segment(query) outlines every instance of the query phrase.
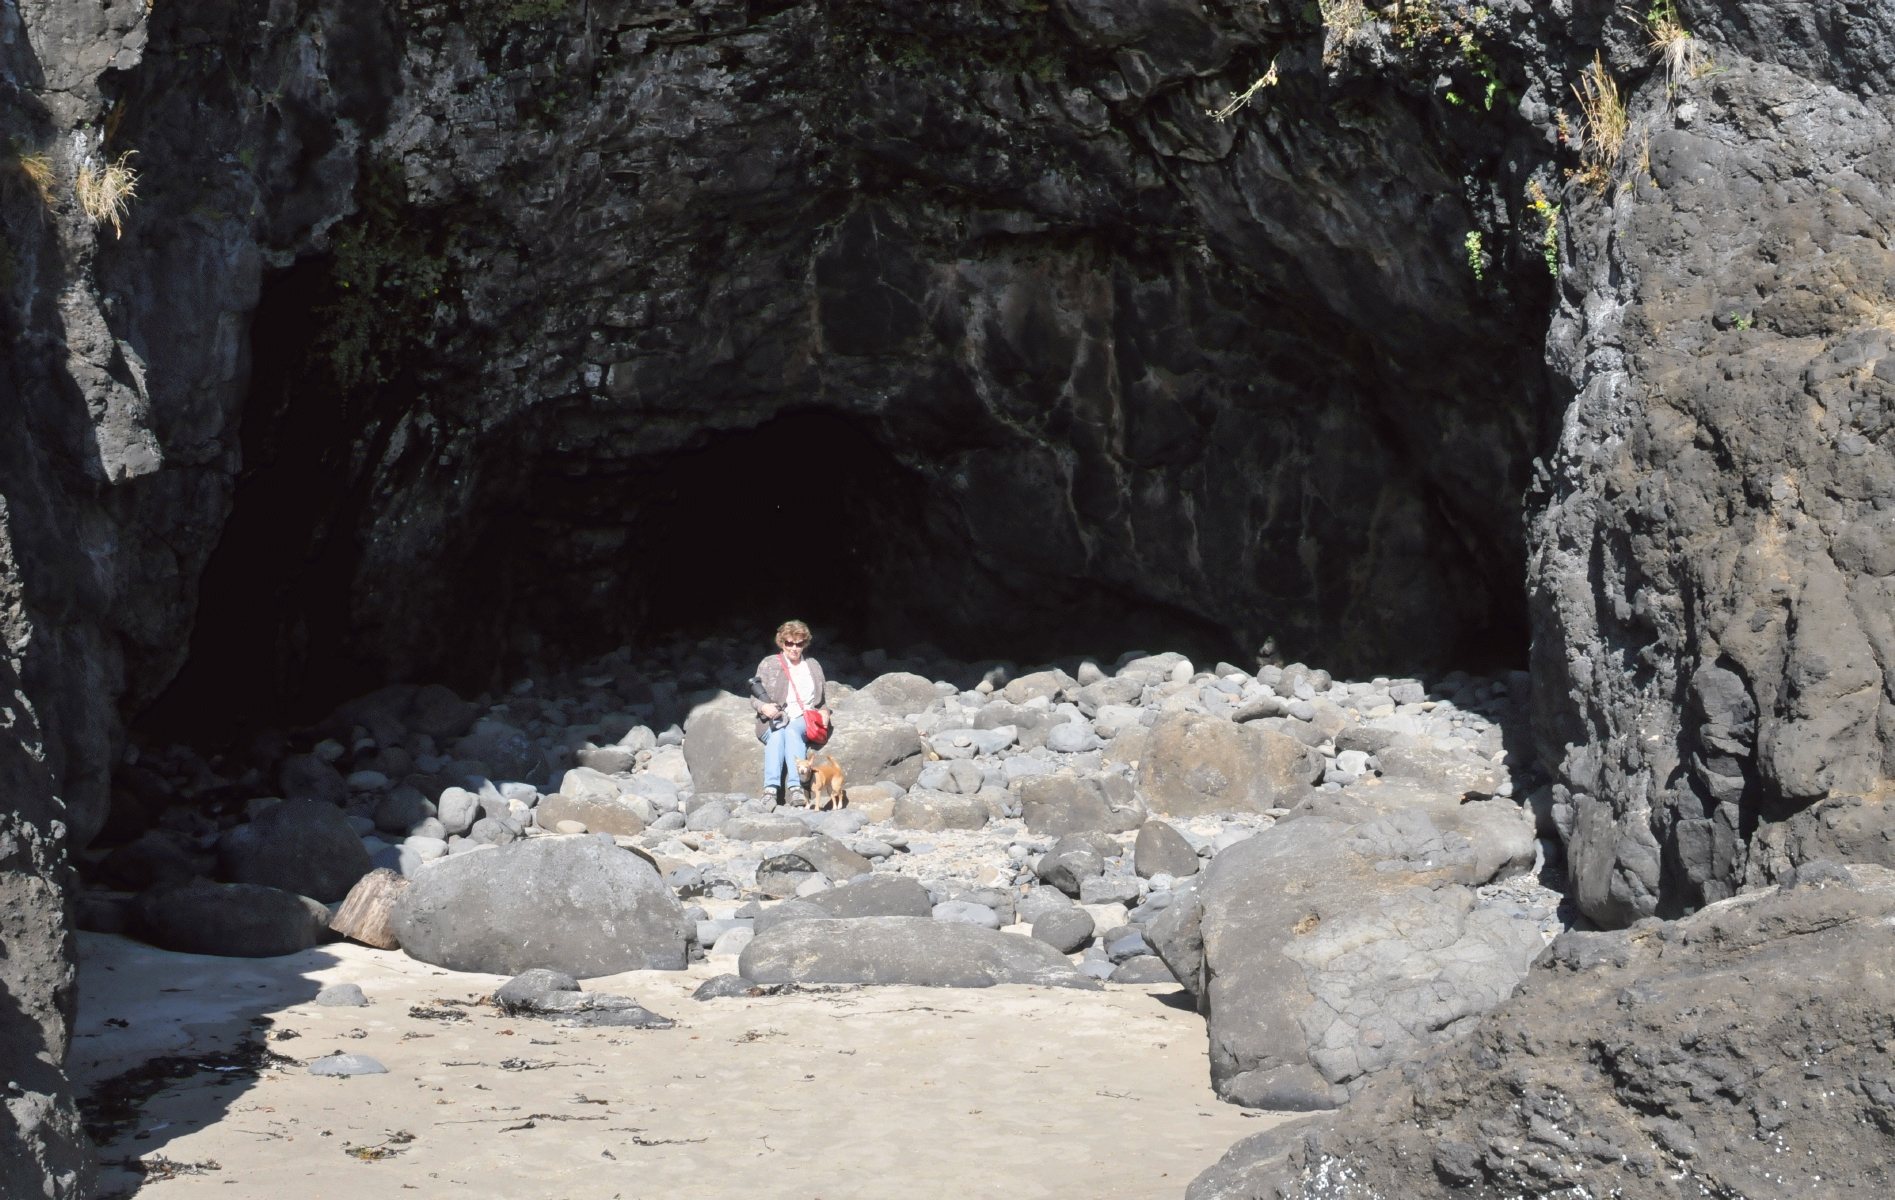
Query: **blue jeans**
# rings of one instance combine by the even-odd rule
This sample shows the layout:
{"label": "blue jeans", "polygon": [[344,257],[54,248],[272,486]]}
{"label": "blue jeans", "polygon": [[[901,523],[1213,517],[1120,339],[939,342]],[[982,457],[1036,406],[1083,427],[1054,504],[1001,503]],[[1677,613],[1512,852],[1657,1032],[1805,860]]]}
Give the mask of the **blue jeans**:
{"label": "blue jeans", "polygon": [[769,732],[766,742],[765,789],[781,786],[793,787],[801,785],[795,766],[795,760],[807,757],[806,732],[804,718],[799,716],[782,728]]}

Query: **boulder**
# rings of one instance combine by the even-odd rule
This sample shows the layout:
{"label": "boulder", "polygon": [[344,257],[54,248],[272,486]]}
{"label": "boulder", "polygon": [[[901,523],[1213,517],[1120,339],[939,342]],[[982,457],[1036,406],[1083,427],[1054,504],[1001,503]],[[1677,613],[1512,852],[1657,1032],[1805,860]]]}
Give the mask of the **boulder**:
{"label": "boulder", "polygon": [[798,817],[785,814],[751,815],[739,814],[731,818],[722,828],[723,837],[752,842],[779,842],[803,837],[808,834],[808,826]]}
{"label": "boulder", "polygon": [[463,736],[471,729],[479,714],[479,706],[460,699],[450,688],[437,684],[429,684],[416,690],[402,718],[402,723],[413,732],[428,735],[440,743]]}
{"label": "boulder", "polygon": [[649,772],[642,772],[632,776],[624,785],[625,794],[640,796],[651,803],[654,809],[661,814],[677,810],[679,806],[679,787],[669,779]]}
{"label": "boulder", "polygon": [[1181,888],[1151,925],[1151,943],[1208,1014],[1213,1085],[1226,1100],[1252,1107],[1288,1109],[1335,1106],[1379,1070],[1407,1060],[1448,1038],[1510,992],[1542,945],[1536,926],[1510,918],[1503,908],[1477,908],[1472,890],[1518,860],[1497,863],[1455,827],[1461,806],[1413,807],[1386,812],[1338,800],[1327,815],[1297,815],[1221,851],[1193,887]]}
{"label": "boulder", "polygon": [[140,895],[134,903],[135,922],[141,934],[154,945],[177,952],[231,957],[260,958],[293,954],[318,944],[326,930],[329,914],[326,906],[306,896],[271,887],[248,883],[220,884],[197,879],[183,885],[157,887]]}
{"label": "boulder", "polygon": [[1168,875],[1178,880],[1193,875],[1199,870],[1200,861],[1193,846],[1179,832],[1166,822],[1153,820],[1141,825],[1133,849],[1135,871],[1140,877],[1149,879],[1157,875]]}
{"label": "boulder", "polygon": [[578,766],[560,773],[553,779],[553,791],[576,801],[617,799],[625,790],[625,785],[611,775],[587,766]]}
{"label": "boulder", "polygon": [[232,882],[257,884],[289,891],[327,903],[343,900],[357,881],[373,869],[368,852],[342,812],[330,804],[313,800],[287,800],[263,809],[252,822],[229,829],[217,841],[221,876]]}
{"label": "boulder", "polygon": [[1139,766],[1138,788],[1150,810],[1172,816],[1191,816],[1222,812],[1258,812],[1292,805],[1322,776],[1323,758],[1296,740],[1254,725],[1236,725],[1227,720],[1187,711],[1164,713],[1153,726]]}
{"label": "boulder", "polygon": [[488,852],[452,856],[432,864],[413,881],[396,904],[391,924],[405,952],[418,960],[454,970],[514,975],[537,966],[584,978],[642,969],[683,969],[690,930],[679,905],[650,863],[597,837],[533,839]]}
{"label": "boulder", "polygon": [[1082,753],[1100,748],[1105,743],[1093,730],[1089,724],[1074,721],[1052,725],[1048,730],[1045,744],[1047,749],[1059,753]]}
{"label": "boulder", "polygon": [[984,928],[998,930],[1002,924],[1000,917],[990,906],[971,901],[955,899],[942,902],[933,906],[930,914],[933,920],[971,924]]}
{"label": "boulder", "polygon": [[279,784],[284,798],[292,800],[314,800],[335,805],[347,803],[348,790],[345,780],[332,764],[313,754],[302,754],[286,757],[279,771]]}
{"label": "boulder", "polygon": [[758,794],[763,786],[765,748],[756,736],[756,713],[748,699],[726,693],[694,708],[686,719],[683,751],[690,776],[700,792]]}
{"label": "boulder", "polygon": [[1150,954],[1143,954],[1122,960],[1109,977],[1109,982],[1132,985],[1177,984],[1176,980],[1161,958]]}
{"label": "boulder", "polygon": [[1129,782],[1113,772],[1083,777],[1067,775],[1042,775],[1026,778],[1020,788],[1021,813],[1030,834],[1058,837],[1091,829],[1117,833],[1141,827],[1147,814]]}
{"label": "boulder", "polygon": [[895,801],[898,795],[898,786],[884,783],[859,787],[851,785],[848,789],[849,811],[858,813],[865,817],[870,824],[888,821],[892,818]]}
{"label": "boulder", "polygon": [[[859,712],[864,706],[863,701],[868,701],[888,714],[899,718],[922,712],[940,696],[933,682],[921,676],[904,672],[895,672],[879,676],[855,693],[845,705],[849,711]],[[838,712],[845,706],[838,704]]]}
{"label": "boulder", "polygon": [[[677,791],[692,787],[693,781],[682,747],[678,745],[661,745],[654,751],[645,771],[641,772],[670,782]],[[760,765],[753,786],[761,787],[762,778]]]}
{"label": "boulder", "polygon": [[687,816],[685,829],[695,832],[718,832],[732,819],[732,806],[726,801],[720,799],[707,801],[691,808]]}
{"label": "boulder", "polygon": [[589,745],[575,752],[574,759],[580,766],[601,772],[607,775],[632,771],[636,764],[637,751],[630,747],[615,745],[601,747]]}
{"label": "boulder", "polygon": [[892,781],[905,789],[913,786],[924,764],[922,741],[914,726],[901,718],[875,707],[865,707],[837,713],[831,738],[818,752],[834,758],[844,774],[852,805],[858,787],[880,781]]}
{"label": "boulder", "polygon": [[[657,816],[650,802],[639,796],[616,793],[608,796],[595,791],[588,795],[575,797],[560,791],[544,797],[533,812],[534,821],[541,829],[558,830],[560,822],[578,822],[587,832],[629,836],[641,833]],[[575,772],[567,771],[568,779]]]}
{"label": "boulder", "polygon": [[437,817],[447,835],[464,835],[480,815],[480,799],[476,794],[458,786],[451,786],[442,790],[437,801]]}
{"label": "boulder", "polygon": [[1095,933],[1095,924],[1090,914],[1080,907],[1066,907],[1045,912],[1032,922],[1032,937],[1047,943],[1064,954],[1076,953],[1091,943]]}
{"label": "boulder", "polygon": [[792,846],[779,854],[763,860],[757,871],[758,888],[767,895],[779,897],[795,896],[801,886],[818,874],[831,881],[846,880],[872,871],[873,867],[869,861],[832,837],[816,835]]}
{"label": "boulder", "polygon": [[428,800],[422,792],[410,786],[402,785],[394,789],[376,803],[373,818],[376,828],[389,833],[405,835],[413,828],[436,814],[436,806]]}
{"label": "boulder", "polygon": [[[1824,887],[1764,890],[1719,902],[1675,922],[1647,921],[1627,931],[1562,933],[1514,991],[1460,1038],[1407,1069],[1374,1079],[1341,1113],[1304,1118],[1239,1142],[1189,1187],[1189,1200],[1308,1200],[1336,1194],[1318,1181],[1348,1179],[1352,1195],[1448,1200],[1469,1196],[1566,1197],[1580,1194],[1642,1198],[1684,1194],[1773,1195],[1826,1199],[1885,1193],[1889,1159],[1886,979],[1895,973],[1895,947],[1886,928],[1895,918],[1895,875],[1860,865]],[[1764,1171],[1796,1182],[1758,1185]],[[1490,1153],[1494,1144],[1521,1148],[1519,1153]]]}
{"label": "boulder", "polygon": [[1071,897],[1077,898],[1086,879],[1099,876],[1104,872],[1104,858],[1084,837],[1077,835],[1068,835],[1056,843],[1039,861],[1035,872],[1042,881]]}
{"label": "boulder", "polygon": [[1005,984],[1084,988],[1092,985],[1055,948],[1033,939],[972,925],[917,917],[872,917],[849,920],[795,921],[760,931],[739,958],[739,973],[754,983],[874,984],[956,987],[982,987]]}
{"label": "boulder", "polygon": [[791,899],[764,910],[762,914],[754,920],[752,928],[753,934],[760,935],[777,926],[797,921],[833,919],[834,915],[826,908],[808,900]]}
{"label": "boulder", "polygon": [[1019,921],[1030,925],[1035,923],[1042,916],[1050,912],[1067,910],[1074,907],[1074,901],[1055,887],[1036,887],[1015,904]]}
{"label": "boulder", "polygon": [[539,761],[539,756],[524,731],[502,721],[491,719],[482,719],[475,722],[470,733],[453,743],[456,758],[474,760],[486,764],[491,777],[504,780],[518,780],[524,778]]}
{"label": "boulder", "polygon": [[978,829],[984,827],[992,814],[986,802],[978,797],[926,791],[914,791],[899,797],[893,804],[892,822],[897,828],[927,831],[950,829]]}
{"label": "boulder", "polygon": [[101,868],[108,878],[128,890],[140,891],[154,886],[185,883],[204,871],[206,865],[201,856],[188,849],[184,836],[169,830],[146,830],[135,840],[112,851],[101,863]]}
{"label": "boulder", "polygon": [[1055,699],[1064,688],[1076,688],[1076,681],[1057,668],[1032,673],[1015,678],[1006,684],[1000,693],[1006,702],[1016,705],[1023,705],[1036,698]]}
{"label": "boulder", "polygon": [[552,992],[578,992],[580,988],[576,980],[570,975],[558,971],[538,968],[521,973],[494,991],[492,998],[496,1005],[509,1014],[533,1000]]}
{"label": "boulder", "polygon": [[829,889],[810,897],[808,901],[833,916],[840,918],[875,916],[931,916],[932,908],[927,889],[910,877],[888,874],[876,874],[841,887]]}

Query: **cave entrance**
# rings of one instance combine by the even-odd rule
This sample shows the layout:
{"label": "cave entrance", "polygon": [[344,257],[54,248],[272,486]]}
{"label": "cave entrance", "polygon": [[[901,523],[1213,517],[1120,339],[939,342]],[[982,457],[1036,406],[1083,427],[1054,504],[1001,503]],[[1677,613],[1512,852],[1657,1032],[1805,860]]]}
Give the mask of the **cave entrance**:
{"label": "cave entrance", "polygon": [[525,504],[503,522],[507,557],[527,568],[518,585],[524,601],[510,624],[538,630],[550,653],[586,654],[599,649],[571,628],[576,620],[611,634],[605,641],[645,640],[711,630],[738,619],[769,626],[792,616],[830,628],[858,645],[925,637],[909,601],[915,565],[941,556],[943,537],[930,530],[929,481],[901,463],[855,421],[829,410],[808,410],[781,415],[752,428],[718,432],[685,449],[569,471],[558,460],[544,460]]}

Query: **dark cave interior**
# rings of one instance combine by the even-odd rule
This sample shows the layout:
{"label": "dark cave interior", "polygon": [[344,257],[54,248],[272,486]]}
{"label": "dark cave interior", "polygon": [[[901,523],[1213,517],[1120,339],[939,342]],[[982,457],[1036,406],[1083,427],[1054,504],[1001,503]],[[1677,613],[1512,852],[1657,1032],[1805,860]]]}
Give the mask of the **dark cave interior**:
{"label": "dark cave interior", "polygon": [[888,451],[868,421],[830,408],[791,409],[752,428],[700,432],[677,451],[600,463],[549,452],[518,454],[502,479],[489,461],[479,505],[462,515],[473,554],[441,563],[451,577],[427,647],[405,657],[420,670],[394,670],[385,631],[360,615],[362,513],[369,486],[351,466],[352,445],[363,424],[412,401],[417,384],[404,373],[361,398],[343,398],[319,369],[321,313],[333,286],[323,260],[305,260],[269,280],[252,326],[253,374],[243,418],[244,466],[223,535],[204,573],[188,659],[171,685],[132,725],[144,737],[205,745],[234,744],[262,729],[312,725],[344,700],[391,682],[445,682],[470,695],[626,645],[640,648],[747,626],[766,628],[794,613],[856,650],[926,644],[961,660],[1006,659],[1026,664],[1086,653],[1109,659],[1136,645],[1235,660],[1248,652],[1225,630],[1195,614],[1091,581],[1035,574],[1033,564],[993,562],[972,545],[947,487]]}

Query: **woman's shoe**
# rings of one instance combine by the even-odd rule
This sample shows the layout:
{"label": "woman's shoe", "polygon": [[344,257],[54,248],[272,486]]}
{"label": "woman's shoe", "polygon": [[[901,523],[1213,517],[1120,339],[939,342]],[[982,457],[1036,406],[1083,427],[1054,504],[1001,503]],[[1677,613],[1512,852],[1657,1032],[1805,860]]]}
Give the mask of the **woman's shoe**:
{"label": "woman's shoe", "polygon": [[807,807],[808,803],[807,795],[801,787],[796,787],[789,790],[784,803],[791,807]]}

